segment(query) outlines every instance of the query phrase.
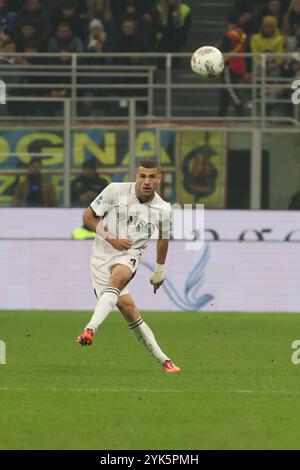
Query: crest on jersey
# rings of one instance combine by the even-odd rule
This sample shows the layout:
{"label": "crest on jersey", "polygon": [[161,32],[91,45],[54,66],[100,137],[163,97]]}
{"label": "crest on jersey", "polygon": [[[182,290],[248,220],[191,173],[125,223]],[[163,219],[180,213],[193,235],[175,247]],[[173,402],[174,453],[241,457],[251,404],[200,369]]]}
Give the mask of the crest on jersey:
{"label": "crest on jersey", "polygon": [[103,197],[104,196],[100,195],[96,198],[95,203],[98,205],[100,205],[102,201]]}

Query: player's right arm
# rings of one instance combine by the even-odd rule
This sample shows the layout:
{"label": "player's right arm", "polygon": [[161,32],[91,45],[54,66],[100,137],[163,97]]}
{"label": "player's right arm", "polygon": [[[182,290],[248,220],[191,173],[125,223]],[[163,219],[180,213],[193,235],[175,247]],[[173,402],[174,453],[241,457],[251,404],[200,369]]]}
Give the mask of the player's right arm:
{"label": "player's right arm", "polygon": [[[83,215],[83,221],[85,225],[89,227],[89,229],[95,232],[98,224],[100,220],[100,217],[97,216],[91,207],[88,207],[85,211]],[[104,226],[103,229],[104,231]]]}
{"label": "player's right arm", "polygon": [[91,230],[97,233],[100,237],[108,242],[111,246],[120,251],[127,250],[131,247],[133,241],[126,239],[121,239],[115,238],[107,231],[105,229],[102,223],[102,219],[96,215],[92,208],[88,207],[84,213],[83,218],[84,224],[88,226]]}
{"label": "player's right arm", "polygon": [[171,208],[170,203],[168,209],[162,213],[162,219],[159,224],[159,238],[157,241],[157,251],[156,266],[154,271],[150,278],[150,283],[153,285],[154,295],[164,281],[164,270],[168,249],[172,225],[172,219]]}
{"label": "player's right arm", "polygon": [[113,202],[114,196],[113,185],[111,184],[102,191],[86,210],[84,213],[83,218],[84,223],[92,230],[96,232],[99,237],[106,241],[114,248],[120,251],[127,250],[131,247],[133,241],[126,239],[119,239],[115,237],[107,231],[105,229],[102,222],[102,218],[111,210],[113,209]]}

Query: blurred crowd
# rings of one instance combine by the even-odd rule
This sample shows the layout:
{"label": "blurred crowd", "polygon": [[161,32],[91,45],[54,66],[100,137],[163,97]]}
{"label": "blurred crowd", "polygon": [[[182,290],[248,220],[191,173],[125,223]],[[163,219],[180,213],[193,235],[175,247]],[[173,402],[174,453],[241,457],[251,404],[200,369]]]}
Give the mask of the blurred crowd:
{"label": "blurred crowd", "polygon": [[[36,78],[26,73],[32,65],[39,66],[42,72],[45,66],[71,65],[71,53],[82,53],[80,65],[141,65],[146,63],[143,54],[118,58],[103,56],[104,52],[125,52],[129,53],[156,52],[180,52],[186,44],[191,26],[191,9],[188,1],[172,0],[0,0],[0,64],[2,72],[6,70],[5,81],[16,85],[14,94],[18,94],[18,84],[33,84],[29,94],[47,94],[62,97],[70,95],[70,78],[56,74],[57,88],[50,90],[44,88],[40,91],[38,86],[47,83],[47,78],[37,74]],[[274,78],[276,85],[282,79],[292,80],[300,77],[300,0],[236,0],[229,17],[228,28],[217,46],[224,52],[282,53],[289,52],[294,55],[288,60],[278,55],[275,59],[268,58],[263,65],[260,58],[232,57],[226,60],[226,65],[222,80],[229,86],[220,92],[218,116],[226,116],[231,104],[240,117],[250,112],[246,105],[260,106],[261,99],[255,103],[232,85],[251,82],[255,73],[258,77],[263,73],[270,79]],[[18,180],[14,187],[13,206],[54,207],[59,204],[55,188],[50,179],[43,174],[42,159],[33,159],[28,166],[26,176]],[[84,161],[81,174],[71,181],[71,205],[85,208],[108,182],[107,178],[100,178],[94,161]],[[106,78],[99,78],[98,69],[92,74],[90,68],[83,77],[79,78],[79,84],[91,85],[91,91],[77,92],[88,101],[88,93],[99,97],[102,91],[93,89],[93,85],[105,82]],[[288,99],[290,91],[279,86],[266,88],[267,108],[272,114],[272,97]],[[291,200],[289,209],[299,209],[299,191]],[[57,59],[41,57],[38,52],[62,53]],[[12,74],[11,64],[17,69],[18,64],[22,65],[22,75]],[[213,173],[209,183],[212,188],[216,177]],[[29,52],[26,57],[11,54]],[[32,112],[39,112],[40,107],[33,107]],[[131,90],[134,94],[139,94],[139,88]],[[130,83],[139,83],[135,76]],[[261,98],[261,91],[257,90],[257,97]],[[23,87],[20,94],[27,93]],[[52,74],[51,83],[55,80]]]}
{"label": "blurred crowd", "polygon": [[[234,107],[237,115],[244,116],[246,112],[245,107],[246,101],[241,92],[230,85],[251,82],[254,69],[258,78],[263,72],[271,84],[274,77],[274,84],[283,82],[285,78],[290,80],[300,78],[300,0],[254,0],[250,1],[244,0],[237,0],[229,16],[228,29],[218,46],[223,52],[248,53],[281,53],[288,52],[293,54],[289,60],[285,60],[281,55],[276,58],[267,57],[266,63],[262,64],[259,58],[255,59],[255,65],[251,59],[240,57],[234,57],[227,59],[223,80],[230,88],[222,90],[220,98],[219,116],[225,116],[231,103]],[[266,91],[266,99],[271,102],[273,98],[288,98],[291,92],[281,87],[269,86]],[[267,109],[272,113],[272,105],[270,104]]]}
{"label": "blurred crowd", "polygon": [[[63,98],[71,95],[72,81],[72,53],[82,54],[77,57],[77,78],[76,95],[82,99],[79,105],[79,114],[84,115],[96,115],[99,111],[99,104],[92,102],[91,97],[109,96],[109,84],[125,86],[116,93],[111,91],[112,95],[124,96],[139,95],[142,101],[137,104],[143,114],[147,112],[146,100],[148,76],[132,76],[126,79],[126,75],[119,72],[120,76],[111,74],[112,65],[125,67],[159,65],[155,60],[145,59],[145,52],[180,52],[186,43],[191,25],[191,8],[181,0],[0,0],[0,77],[7,83],[9,96],[23,96]],[[24,113],[28,115],[62,115],[62,105],[44,103],[37,107],[35,102],[27,103]],[[5,112],[3,106],[0,111],[7,115],[20,115],[20,104],[11,101],[6,108]],[[116,58],[108,54],[113,53],[136,54]],[[108,114],[112,113],[112,104],[107,104]],[[38,53],[60,54],[52,57]],[[11,74],[12,65],[16,73]],[[144,88],[135,87],[136,83]],[[26,52],[26,56],[17,54]],[[101,111],[105,113],[105,104]]]}
{"label": "blurred crowd", "polygon": [[169,52],[176,51],[182,47],[186,41],[190,25],[190,7],[180,0],[50,0],[0,0],[0,50],[5,51],[9,45],[9,51],[26,52],[101,52],[141,52],[154,51]]}

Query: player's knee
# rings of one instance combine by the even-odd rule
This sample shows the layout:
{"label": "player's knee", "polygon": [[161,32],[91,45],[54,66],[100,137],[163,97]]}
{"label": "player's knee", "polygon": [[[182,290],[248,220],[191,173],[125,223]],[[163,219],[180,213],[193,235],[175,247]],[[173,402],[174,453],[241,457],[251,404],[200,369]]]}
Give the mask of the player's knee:
{"label": "player's knee", "polygon": [[116,276],[111,276],[110,285],[111,285],[118,288],[120,290],[122,290],[128,282],[125,276],[119,275],[114,275]]}

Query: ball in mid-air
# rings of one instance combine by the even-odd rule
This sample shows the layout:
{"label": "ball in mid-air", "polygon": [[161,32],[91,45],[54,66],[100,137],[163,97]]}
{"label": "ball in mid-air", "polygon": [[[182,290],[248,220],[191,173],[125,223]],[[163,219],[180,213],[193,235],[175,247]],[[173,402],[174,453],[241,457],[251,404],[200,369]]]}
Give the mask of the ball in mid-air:
{"label": "ball in mid-air", "polygon": [[222,72],[224,68],[224,58],[222,53],[217,48],[210,46],[203,46],[195,51],[192,56],[191,61],[191,66],[193,71],[197,74],[203,78],[211,78],[218,77]]}

